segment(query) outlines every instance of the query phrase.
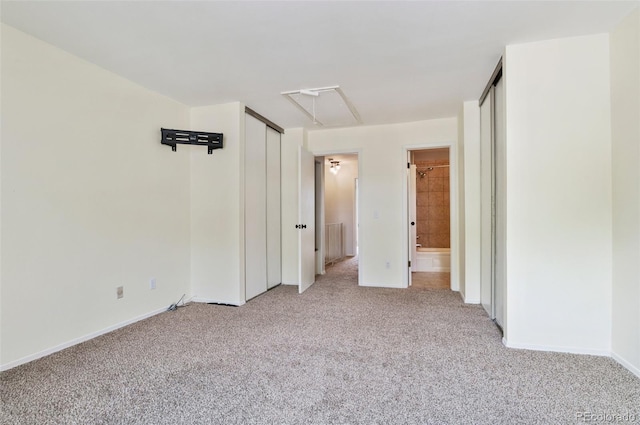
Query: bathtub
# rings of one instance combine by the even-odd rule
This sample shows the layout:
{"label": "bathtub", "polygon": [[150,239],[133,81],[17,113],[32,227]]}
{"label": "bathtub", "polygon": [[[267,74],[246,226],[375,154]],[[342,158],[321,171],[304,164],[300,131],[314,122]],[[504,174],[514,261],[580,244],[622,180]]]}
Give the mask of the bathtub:
{"label": "bathtub", "polygon": [[417,272],[450,272],[450,248],[432,248],[416,247],[416,256],[415,265],[412,265],[412,271]]}

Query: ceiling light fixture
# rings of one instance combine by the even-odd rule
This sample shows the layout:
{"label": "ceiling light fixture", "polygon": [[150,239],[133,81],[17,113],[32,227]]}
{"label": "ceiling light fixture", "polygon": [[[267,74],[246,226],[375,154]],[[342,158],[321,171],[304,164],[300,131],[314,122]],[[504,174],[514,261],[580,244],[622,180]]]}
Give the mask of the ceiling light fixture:
{"label": "ceiling light fixture", "polygon": [[285,92],[280,93],[290,101],[302,112],[312,120],[314,124],[321,126],[333,126],[362,124],[361,119],[357,111],[351,102],[345,95],[338,85],[326,87],[303,89]]}
{"label": "ceiling light fixture", "polygon": [[328,160],[330,164],[330,172],[331,172],[335,175],[337,174],[340,169],[340,162],[332,159],[333,158],[328,158]]}

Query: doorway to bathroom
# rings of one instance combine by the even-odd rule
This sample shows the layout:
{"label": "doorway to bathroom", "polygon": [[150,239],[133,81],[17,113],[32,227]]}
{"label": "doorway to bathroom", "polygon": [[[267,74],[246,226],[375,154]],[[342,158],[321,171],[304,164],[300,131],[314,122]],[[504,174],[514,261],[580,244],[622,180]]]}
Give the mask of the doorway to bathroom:
{"label": "doorway to bathroom", "polygon": [[449,147],[408,150],[409,165],[407,174],[409,225],[409,246],[410,270],[409,283],[412,287],[432,289],[451,289],[451,194],[450,151]]}

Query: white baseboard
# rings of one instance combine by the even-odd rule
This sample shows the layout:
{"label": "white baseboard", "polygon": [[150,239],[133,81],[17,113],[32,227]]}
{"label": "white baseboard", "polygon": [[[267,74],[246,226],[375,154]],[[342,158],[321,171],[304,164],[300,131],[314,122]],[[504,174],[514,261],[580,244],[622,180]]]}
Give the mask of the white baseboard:
{"label": "white baseboard", "polygon": [[481,302],[479,298],[470,297],[466,297],[464,300],[465,303],[468,304],[481,304]]}
{"label": "white baseboard", "polygon": [[207,303],[228,305],[235,306],[241,306],[245,304],[245,302],[237,303],[239,302],[233,302],[226,300],[222,300],[214,299],[199,297],[194,297],[190,299],[190,302],[201,303]]}
{"label": "white baseboard", "polygon": [[640,368],[639,368],[635,366],[625,359],[614,352],[612,352],[610,356],[624,367],[630,371],[639,378],[640,378]]}
{"label": "white baseboard", "polygon": [[607,350],[600,350],[576,347],[558,346],[551,346],[532,344],[510,343],[503,337],[502,341],[505,346],[509,348],[520,349],[524,349],[538,351],[544,351],[577,354],[593,355],[598,356],[611,357],[611,352]]}
{"label": "white baseboard", "polygon": [[364,287],[371,287],[384,288],[388,288],[399,289],[406,288],[406,286],[390,285],[386,284],[368,283],[360,283],[359,286]]}
{"label": "white baseboard", "polygon": [[4,371],[38,359],[49,355],[97,337],[121,328],[134,323],[148,318],[163,312],[167,311],[167,307],[163,307],[150,312],[116,324],[99,331],[91,333],[45,350],[36,353],[2,365],[0,365],[0,371]]}
{"label": "white baseboard", "polygon": [[639,378],[640,378],[640,369],[624,358],[613,352],[605,350],[596,350],[572,347],[554,346],[547,346],[531,344],[515,344],[509,343],[504,337],[502,341],[505,346],[509,348],[520,349],[525,349],[537,351],[545,351],[569,353],[576,354],[593,355],[597,356],[610,357]]}
{"label": "white baseboard", "polygon": [[465,295],[464,292],[459,290],[460,291],[457,291],[463,302],[464,303],[466,303],[465,299]]}

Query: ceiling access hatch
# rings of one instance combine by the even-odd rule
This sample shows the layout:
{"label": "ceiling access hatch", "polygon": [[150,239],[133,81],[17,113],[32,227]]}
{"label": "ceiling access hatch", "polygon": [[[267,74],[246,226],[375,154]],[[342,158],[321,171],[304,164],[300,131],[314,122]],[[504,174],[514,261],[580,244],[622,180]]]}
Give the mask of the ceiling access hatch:
{"label": "ceiling access hatch", "polygon": [[321,126],[344,126],[361,124],[362,122],[358,112],[339,86],[331,86],[329,87],[302,89],[293,91],[284,92],[280,93],[288,99],[315,124]]}

